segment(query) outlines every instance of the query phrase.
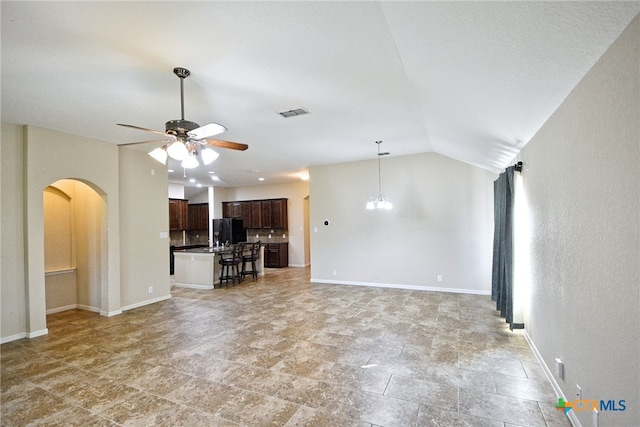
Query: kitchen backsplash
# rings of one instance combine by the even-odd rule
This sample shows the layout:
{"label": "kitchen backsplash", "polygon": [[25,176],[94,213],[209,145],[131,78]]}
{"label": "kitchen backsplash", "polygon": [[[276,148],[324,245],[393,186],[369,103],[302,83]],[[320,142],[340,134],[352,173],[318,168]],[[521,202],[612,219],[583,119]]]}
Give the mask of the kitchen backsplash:
{"label": "kitchen backsplash", "polygon": [[[209,245],[209,241],[208,230],[192,230],[188,231],[170,231],[170,246],[179,246],[199,244]],[[268,230],[251,229],[247,231],[247,240],[250,242],[255,242],[259,240],[264,243],[272,243],[289,242],[287,230],[276,230],[272,233]]]}
{"label": "kitchen backsplash", "polygon": [[272,233],[268,230],[260,230],[252,229],[248,231],[247,238],[249,242],[256,242],[259,240],[264,243],[273,243],[288,242],[289,236],[287,230],[276,230]]}
{"label": "kitchen backsplash", "polygon": [[201,244],[208,245],[208,230],[191,230],[186,232],[180,231],[170,231],[170,246],[181,246],[188,245]]}

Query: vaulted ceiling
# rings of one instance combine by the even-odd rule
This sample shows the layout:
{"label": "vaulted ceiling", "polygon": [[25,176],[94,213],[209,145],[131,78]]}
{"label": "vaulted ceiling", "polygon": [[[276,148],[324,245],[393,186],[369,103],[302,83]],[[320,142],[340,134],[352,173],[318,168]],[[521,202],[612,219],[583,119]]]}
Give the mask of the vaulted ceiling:
{"label": "vaulted ceiling", "polygon": [[[214,174],[219,180],[215,185],[237,186],[257,184],[260,176],[268,183],[295,179],[310,166],[376,158],[376,140],[382,140],[392,156],[434,152],[495,172],[505,167],[532,137],[640,10],[640,2],[376,2],[268,2],[1,2],[1,68],[2,121],[54,129],[116,144],[155,139],[156,135],[115,125],[125,123],[163,131],[166,121],[180,118],[180,88],[173,67],[187,67],[192,73],[184,82],[185,118],[203,125],[215,121],[229,128],[218,138],[250,145],[245,153],[222,149],[214,164],[185,172],[207,186]],[[277,113],[298,108],[307,109],[309,114],[285,118]],[[172,163],[170,179],[183,182],[184,170]],[[134,146],[149,151],[161,142]]]}

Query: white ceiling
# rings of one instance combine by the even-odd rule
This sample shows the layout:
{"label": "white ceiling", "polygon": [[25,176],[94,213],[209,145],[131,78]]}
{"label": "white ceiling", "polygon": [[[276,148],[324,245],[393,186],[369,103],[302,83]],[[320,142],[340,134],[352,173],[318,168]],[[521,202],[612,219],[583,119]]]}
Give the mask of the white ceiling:
{"label": "white ceiling", "polygon": [[[218,138],[249,144],[249,150],[242,152],[221,149],[219,159],[209,167],[186,172],[209,186],[209,172],[215,172],[226,186],[254,185],[261,176],[266,184],[294,179],[309,166],[377,158],[375,140],[383,140],[382,149],[394,155],[434,152],[496,172],[505,167],[530,139],[640,10],[640,2],[304,2],[1,2],[1,69],[2,121],[35,125],[118,144],[153,139],[155,135],[114,125],[121,122],[163,131],[165,121],[180,118],[179,80],[173,73],[173,67],[187,67],[192,73],[185,81],[185,118],[203,125],[215,121],[230,129]],[[305,107],[311,114],[285,119],[277,112]],[[183,182],[182,168],[169,178]],[[149,150],[162,144],[149,144],[135,148]]]}

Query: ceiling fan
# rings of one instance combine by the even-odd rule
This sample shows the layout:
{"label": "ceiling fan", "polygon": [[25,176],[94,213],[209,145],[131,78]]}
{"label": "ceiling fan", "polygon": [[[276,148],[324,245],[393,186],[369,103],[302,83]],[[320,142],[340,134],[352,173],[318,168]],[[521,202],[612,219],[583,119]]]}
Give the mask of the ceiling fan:
{"label": "ceiling fan", "polygon": [[185,168],[193,168],[199,165],[197,158],[199,154],[204,164],[209,164],[220,155],[209,147],[211,146],[242,151],[247,149],[249,145],[240,143],[210,138],[226,131],[226,127],[217,123],[211,123],[201,126],[196,123],[184,119],[184,92],[183,85],[184,79],[191,74],[187,68],[177,67],[172,71],[180,80],[181,114],[181,119],[166,121],[164,132],[132,125],[118,123],[117,125],[163,135],[163,139],[120,144],[118,146],[125,146],[157,142],[164,142],[163,146],[153,150],[148,154],[165,165],[167,161],[167,156],[182,162],[181,166]]}

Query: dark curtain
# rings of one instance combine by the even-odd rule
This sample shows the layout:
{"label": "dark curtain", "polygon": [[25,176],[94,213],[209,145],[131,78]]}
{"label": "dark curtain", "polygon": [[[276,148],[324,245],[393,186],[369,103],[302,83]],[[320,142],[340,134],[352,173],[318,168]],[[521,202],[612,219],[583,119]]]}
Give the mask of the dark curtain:
{"label": "dark curtain", "polygon": [[524,327],[524,324],[513,324],[513,218],[514,196],[514,179],[515,165],[507,168],[494,183],[494,235],[492,281],[492,300],[496,302],[496,308],[509,324],[511,329]]}

